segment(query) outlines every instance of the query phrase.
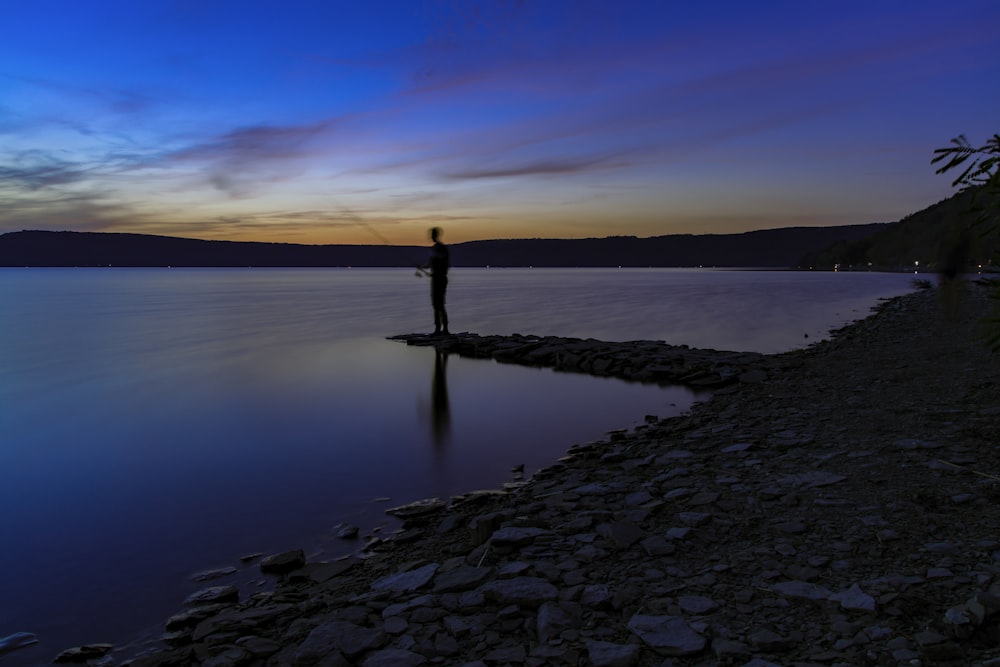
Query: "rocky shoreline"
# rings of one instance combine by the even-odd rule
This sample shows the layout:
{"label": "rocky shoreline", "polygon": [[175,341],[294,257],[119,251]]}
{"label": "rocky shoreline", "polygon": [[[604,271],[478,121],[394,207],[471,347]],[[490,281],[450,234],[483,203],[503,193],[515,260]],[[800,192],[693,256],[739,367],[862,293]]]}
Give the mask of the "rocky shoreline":
{"label": "rocky shoreline", "polygon": [[[235,586],[213,586],[196,594],[166,624],[165,646],[121,663],[141,667],[177,665],[298,667],[460,665],[467,667],[581,665],[598,667],[940,665],[1000,666],[1000,457],[1000,363],[977,339],[977,321],[989,306],[985,288],[971,286],[961,302],[943,309],[936,290],[923,290],[885,302],[874,315],[805,350],[769,356],[676,348],[657,343],[608,343],[539,337],[403,337],[406,343],[441,345],[450,352],[653,382],[680,382],[717,390],[688,413],[572,448],[565,457],[517,486],[394,508],[404,523],[399,533],[372,540],[356,557],[312,563],[297,549],[260,560],[260,570],[276,580],[273,589],[241,599]],[[118,665],[124,652],[98,644],[63,655],[63,660]]]}

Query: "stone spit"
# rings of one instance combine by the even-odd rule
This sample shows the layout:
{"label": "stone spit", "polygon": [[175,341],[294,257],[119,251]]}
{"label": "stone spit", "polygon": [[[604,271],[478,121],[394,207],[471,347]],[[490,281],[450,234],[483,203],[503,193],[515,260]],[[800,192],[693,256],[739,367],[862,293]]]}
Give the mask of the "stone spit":
{"label": "stone spit", "polygon": [[[875,314],[804,350],[772,356],[693,350],[654,343],[608,343],[527,336],[403,337],[410,344],[436,344],[456,353],[648,381],[678,382],[720,388],[688,413],[579,446],[520,485],[396,508],[405,521],[399,533],[373,540],[357,556],[330,562],[309,562],[298,549],[266,559],[275,588],[234,602],[234,590],[220,585],[192,597],[188,606],[166,622],[165,645],[130,660],[135,667],[175,665],[301,667],[454,665],[468,667],[590,665],[597,667],[955,665],[1000,666],[1000,429],[1000,364],[977,338],[977,324],[989,305],[985,288],[970,286],[963,302],[943,310],[935,290],[920,291],[882,303]],[[110,666],[123,658],[114,650],[90,662]]]}

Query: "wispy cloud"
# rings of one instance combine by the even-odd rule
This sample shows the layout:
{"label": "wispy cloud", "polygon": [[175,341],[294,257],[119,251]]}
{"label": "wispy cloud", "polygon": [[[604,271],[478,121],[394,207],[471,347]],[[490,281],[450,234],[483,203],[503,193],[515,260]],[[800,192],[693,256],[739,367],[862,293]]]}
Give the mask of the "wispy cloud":
{"label": "wispy cloud", "polygon": [[87,175],[87,169],[73,162],[56,159],[39,151],[21,153],[8,165],[0,164],[0,188],[9,190],[25,189],[31,191],[65,185],[83,180]]}
{"label": "wispy cloud", "polygon": [[533,176],[556,175],[567,175],[606,170],[626,166],[627,162],[612,162],[608,159],[603,157],[591,157],[575,158],[565,157],[532,161],[503,167],[474,169],[468,169],[445,174],[448,178],[459,179],[489,179]]}
{"label": "wispy cloud", "polygon": [[166,156],[166,162],[187,163],[202,171],[207,183],[233,197],[245,196],[265,182],[289,178],[290,162],[314,154],[317,149],[313,144],[335,125],[336,121],[325,120],[314,123],[299,125],[262,125],[240,128],[176,151]]}

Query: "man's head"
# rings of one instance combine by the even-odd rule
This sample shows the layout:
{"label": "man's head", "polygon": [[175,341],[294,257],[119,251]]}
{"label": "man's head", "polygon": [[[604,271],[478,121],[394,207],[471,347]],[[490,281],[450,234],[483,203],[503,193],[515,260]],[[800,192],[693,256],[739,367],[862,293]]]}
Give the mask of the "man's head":
{"label": "man's head", "polygon": [[443,232],[440,227],[434,227],[430,229],[430,237],[433,242],[438,242],[439,239]]}

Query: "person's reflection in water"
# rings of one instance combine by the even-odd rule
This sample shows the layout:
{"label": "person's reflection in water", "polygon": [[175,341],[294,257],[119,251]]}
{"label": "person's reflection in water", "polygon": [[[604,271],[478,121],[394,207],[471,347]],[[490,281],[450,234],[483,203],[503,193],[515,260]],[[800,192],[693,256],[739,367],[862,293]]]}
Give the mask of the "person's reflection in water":
{"label": "person's reflection in water", "polygon": [[432,413],[431,417],[432,425],[432,433],[435,445],[440,449],[449,443],[451,431],[450,407],[446,375],[446,370],[448,351],[436,347],[432,387],[431,402]]}

